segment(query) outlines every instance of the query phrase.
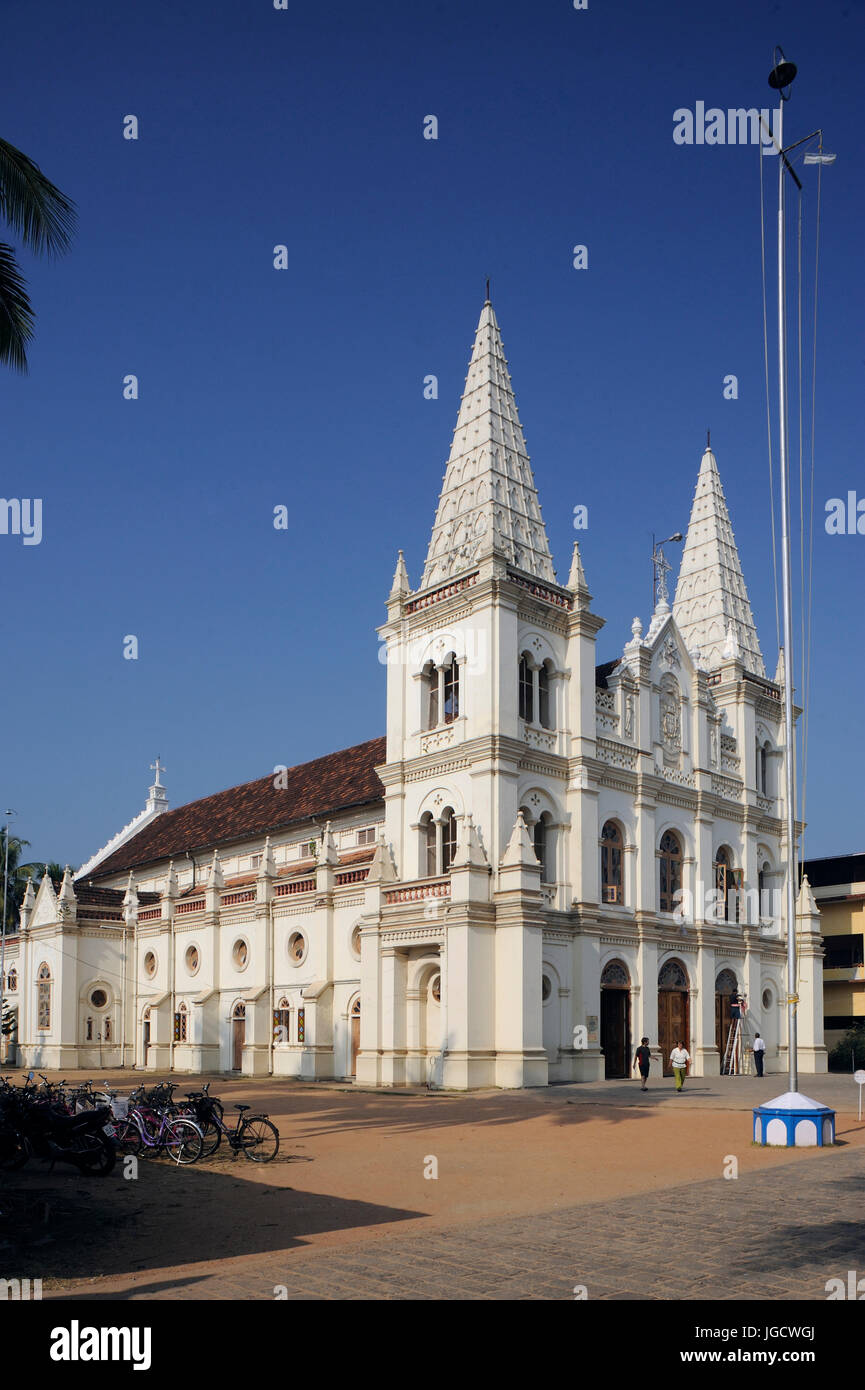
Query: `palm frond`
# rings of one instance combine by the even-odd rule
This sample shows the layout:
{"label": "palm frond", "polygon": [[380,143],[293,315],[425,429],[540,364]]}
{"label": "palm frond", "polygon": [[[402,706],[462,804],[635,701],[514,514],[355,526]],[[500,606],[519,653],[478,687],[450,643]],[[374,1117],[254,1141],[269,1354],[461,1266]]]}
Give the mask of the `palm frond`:
{"label": "palm frond", "polygon": [[35,318],[26,290],[26,284],[19,270],[12,248],[0,242],[0,361],[22,372],[27,372],[26,346],[33,336]]}
{"label": "palm frond", "polygon": [[7,142],[0,139],[0,216],[21,236],[28,247],[38,253],[57,254],[67,250],[76,224],[75,206],[41,171],[25,154]]}

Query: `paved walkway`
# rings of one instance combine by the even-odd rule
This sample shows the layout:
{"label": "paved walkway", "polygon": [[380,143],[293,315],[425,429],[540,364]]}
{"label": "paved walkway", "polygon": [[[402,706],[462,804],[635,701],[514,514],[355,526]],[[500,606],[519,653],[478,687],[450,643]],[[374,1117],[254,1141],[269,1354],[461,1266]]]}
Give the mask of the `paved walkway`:
{"label": "paved walkway", "polygon": [[589,1300],[694,1299],[826,1300],[826,1280],[846,1277],[849,1269],[865,1276],[865,1210],[862,1202],[865,1160],[861,1148],[829,1150],[809,1161],[729,1180],[718,1178],[641,1195],[404,1237],[396,1235],[335,1250],[297,1250],[222,1261],[217,1269],[191,1266],[173,1271],[171,1278],[111,1281],[97,1291],[83,1284],[59,1294],[60,1299],[272,1299],[281,1285],[288,1300],[573,1300],[575,1286],[583,1286]]}

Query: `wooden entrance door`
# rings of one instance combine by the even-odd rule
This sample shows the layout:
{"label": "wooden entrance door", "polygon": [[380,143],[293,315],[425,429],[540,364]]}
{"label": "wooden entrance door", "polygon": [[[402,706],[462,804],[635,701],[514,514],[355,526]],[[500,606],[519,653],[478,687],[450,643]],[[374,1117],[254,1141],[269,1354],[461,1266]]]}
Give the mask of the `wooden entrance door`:
{"label": "wooden entrance door", "polygon": [[360,1001],[358,998],[352,1007],[351,1014],[351,1075],[356,1077],[357,1067],[357,1056],[360,1046]]}
{"label": "wooden entrance door", "polygon": [[630,1045],[629,1028],[629,991],[619,988],[601,988],[601,1045],[605,1062],[605,1078],[622,1078],[629,1076],[628,1057]]}
{"label": "wooden entrance door", "polygon": [[729,994],[716,992],[715,999],[716,1045],[718,1049],[722,1073],[726,1046],[732,1021],[731,1000]]}
{"label": "wooden entrance door", "polygon": [[672,1076],[673,1072],[669,1058],[672,1049],[681,1039],[687,1047],[688,1036],[688,994],[686,990],[659,989],[658,998],[658,1041],[662,1054],[664,1076]]}
{"label": "wooden entrance door", "polygon": [[245,1041],[245,1017],[235,1017],[232,1021],[232,1071],[242,1071],[243,1050]]}
{"label": "wooden entrance door", "polygon": [[150,1019],[145,1019],[143,1023],[143,1063],[145,1067],[147,1065],[150,1042],[151,1024]]}

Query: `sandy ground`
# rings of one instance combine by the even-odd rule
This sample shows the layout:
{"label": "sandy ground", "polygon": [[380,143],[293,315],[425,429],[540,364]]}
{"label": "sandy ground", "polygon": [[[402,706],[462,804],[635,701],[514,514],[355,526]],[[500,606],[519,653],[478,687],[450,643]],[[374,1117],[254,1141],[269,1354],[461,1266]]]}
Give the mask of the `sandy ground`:
{"label": "sandy ground", "polygon": [[[51,1173],[35,1162],[18,1175],[0,1174],[0,1265],[69,1292],[82,1281],[120,1290],[146,1274],[150,1281],[192,1267],[203,1276],[216,1262],[237,1261],[244,1266],[264,1253],[291,1252],[292,1259],[314,1259],[317,1249],[395,1237],[427,1228],[442,1229],[489,1218],[553,1210],[722,1176],[732,1157],[743,1173],[803,1163],[830,1163],[839,1150],[762,1149],[751,1144],[751,1118],[747,1109],[712,1108],[695,1080],[693,1094],[673,1097],[667,1082],[642,1097],[637,1087],[618,1082],[614,1101],[592,1102],[584,1087],[538,1092],[414,1095],[298,1085],[282,1081],[214,1078],[212,1089],[229,1104],[238,1099],[270,1114],[282,1134],[277,1160],[262,1166],[222,1153],[203,1163],[177,1169],[168,1159],[142,1159],[135,1176],[126,1178],[122,1161],[107,1179],[83,1179],[71,1168],[59,1166]],[[845,1146],[865,1144],[865,1126],[854,1115],[839,1115],[838,1136]],[[179,1093],[199,1084],[182,1078]],[[730,1089],[719,1103],[730,1105]]]}

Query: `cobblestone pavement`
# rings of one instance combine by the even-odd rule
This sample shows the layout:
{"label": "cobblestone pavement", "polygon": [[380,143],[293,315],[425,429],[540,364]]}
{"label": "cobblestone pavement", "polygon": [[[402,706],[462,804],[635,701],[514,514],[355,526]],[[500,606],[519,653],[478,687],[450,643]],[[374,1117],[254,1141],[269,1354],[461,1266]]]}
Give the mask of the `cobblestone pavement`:
{"label": "cobblestone pavement", "polygon": [[744,1175],[735,1180],[714,1179],[645,1194],[411,1236],[394,1236],[332,1250],[277,1252],[175,1270],[170,1279],[142,1274],[98,1289],[82,1286],[49,1296],[71,1299],[274,1299],[276,1286],[284,1286],[288,1300],[572,1300],[579,1284],[589,1300],[694,1299],[826,1300],[826,1280],[865,1270],[865,1210],[863,1206],[863,1151],[852,1148],[829,1150],[812,1161]]}

